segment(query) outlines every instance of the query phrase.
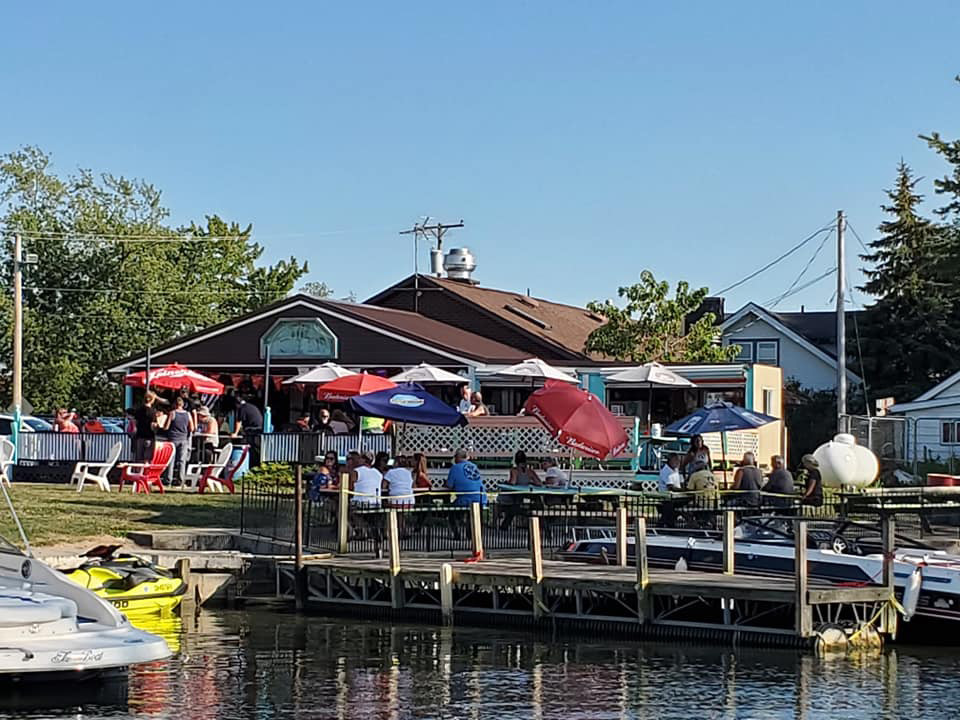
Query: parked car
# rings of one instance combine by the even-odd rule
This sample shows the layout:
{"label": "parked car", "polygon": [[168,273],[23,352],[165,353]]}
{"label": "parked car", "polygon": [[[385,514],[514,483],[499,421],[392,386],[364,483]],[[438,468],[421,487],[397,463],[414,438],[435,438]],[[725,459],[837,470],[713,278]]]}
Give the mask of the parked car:
{"label": "parked car", "polygon": [[[48,422],[38,417],[24,414],[21,418],[21,432],[32,432],[53,431],[53,426]],[[0,414],[0,436],[8,436],[12,435],[14,417],[10,414]]]}

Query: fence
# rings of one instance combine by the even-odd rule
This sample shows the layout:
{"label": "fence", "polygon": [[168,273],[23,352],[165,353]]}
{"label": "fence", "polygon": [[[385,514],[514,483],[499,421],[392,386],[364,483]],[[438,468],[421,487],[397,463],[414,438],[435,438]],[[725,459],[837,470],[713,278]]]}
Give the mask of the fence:
{"label": "fence", "polygon": [[104,462],[113,446],[118,442],[122,444],[121,461],[132,461],[132,444],[128,435],[116,433],[65,433],[46,431],[39,432],[24,432],[19,435],[18,462],[22,464],[91,462]]}
{"label": "fence", "polygon": [[917,417],[892,416],[872,417],[847,415],[842,418],[843,430],[853,435],[859,444],[871,449],[880,459],[882,486],[923,483],[927,474],[940,473],[952,475],[960,472],[960,417],[953,416]]}
{"label": "fence", "polygon": [[375,433],[364,434],[359,439],[357,435],[328,435],[317,433],[278,433],[264,433],[261,437],[261,458],[263,462],[301,462],[309,464],[318,461],[326,451],[336,451],[340,457],[346,456],[351,451],[359,449],[369,450],[374,453],[384,451],[393,455],[393,438],[391,434]]}

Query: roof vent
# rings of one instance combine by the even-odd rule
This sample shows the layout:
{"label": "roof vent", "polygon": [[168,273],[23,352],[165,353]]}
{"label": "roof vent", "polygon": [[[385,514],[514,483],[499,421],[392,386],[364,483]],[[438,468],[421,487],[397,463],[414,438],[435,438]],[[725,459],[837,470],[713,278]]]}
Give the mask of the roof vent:
{"label": "roof vent", "polygon": [[549,324],[527,312],[513,305],[505,304],[503,308],[519,316],[543,329],[548,330],[552,328]]}
{"label": "roof vent", "polygon": [[529,296],[516,296],[517,301],[532,308],[539,308],[540,306],[539,302],[533,298]]}
{"label": "roof vent", "polygon": [[472,277],[477,265],[475,257],[468,248],[453,248],[447,252],[443,262],[443,267],[446,272],[449,279],[457,280],[471,283],[475,282]]}

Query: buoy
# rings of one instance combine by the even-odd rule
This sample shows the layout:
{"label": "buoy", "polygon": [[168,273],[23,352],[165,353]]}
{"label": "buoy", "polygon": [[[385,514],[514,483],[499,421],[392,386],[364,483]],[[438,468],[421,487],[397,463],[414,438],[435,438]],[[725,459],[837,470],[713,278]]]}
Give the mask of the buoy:
{"label": "buoy", "polygon": [[905,585],[902,601],[902,605],[904,609],[903,618],[905,622],[909,621],[915,613],[918,603],[922,582],[922,567],[918,565],[913,570]]}
{"label": "buoy", "polygon": [[686,572],[688,568],[687,563],[684,557],[680,557],[677,562],[675,566],[675,570],[681,572]]}

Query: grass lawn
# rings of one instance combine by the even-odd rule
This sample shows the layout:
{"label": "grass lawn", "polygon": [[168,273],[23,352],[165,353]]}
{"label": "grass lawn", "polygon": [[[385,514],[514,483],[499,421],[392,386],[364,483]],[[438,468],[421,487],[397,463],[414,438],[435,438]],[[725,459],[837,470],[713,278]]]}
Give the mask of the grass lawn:
{"label": "grass lawn", "polygon": [[[123,537],[128,531],[190,527],[239,527],[240,496],[227,494],[204,494],[172,492],[161,494],[106,493],[88,489],[81,493],[66,485],[15,483],[9,492],[31,544],[38,547],[106,535]],[[19,545],[19,536],[6,503],[0,497],[0,534]]]}

